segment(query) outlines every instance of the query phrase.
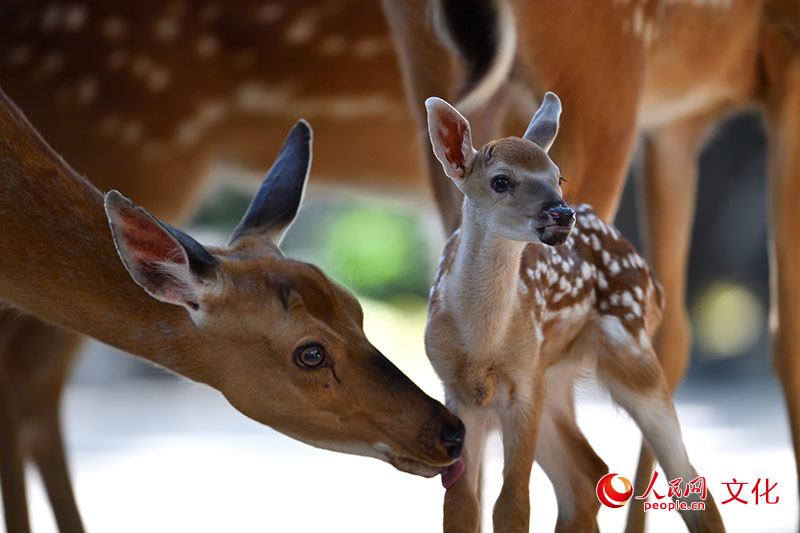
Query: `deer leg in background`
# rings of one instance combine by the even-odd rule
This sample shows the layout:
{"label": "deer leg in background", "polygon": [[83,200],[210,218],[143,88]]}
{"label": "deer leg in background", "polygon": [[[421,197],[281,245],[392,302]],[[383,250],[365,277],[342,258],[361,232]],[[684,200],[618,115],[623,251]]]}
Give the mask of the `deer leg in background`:
{"label": "deer leg in background", "polygon": [[429,146],[425,101],[430,95],[452,100],[456,89],[453,59],[450,52],[443,46],[428,20],[428,0],[397,1],[393,0],[382,0],[386,20],[391,32],[403,74],[406,95],[417,125],[418,138],[425,160],[425,165],[444,226],[446,234],[450,235],[459,225],[463,196],[442,173],[441,165],[435,158]]}
{"label": "deer leg in background", "polygon": [[9,375],[14,381],[14,391],[19,407],[19,421],[22,432],[24,450],[29,453],[37,465],[61,533],[80,533],[84,531],[70,481],[60,425],[60,410],[62,391],[77,350],[84,339],[76,334],[48,324],[28,315],[21,315],[15,318],[22,323],[6,349],[6,367],[10,370]]}
{"label": "deer leg in background", "polygon": [[[580,2],[580,9],[555,8],[548,2],[515,3],[519,19],[519,52],[530,66],[519,75],[536,99],[546,91],[552,91],[559,95],[563,105],[559,134],[550,152],[567,181],[562,188],[567,203],[589,203],[605,221],[612,222],[616,212],[637,136],[637,118],[647,72],[646,63],[647,42],[644,36],[625,30],[625,17],[609,17],[609,5],[604,2]],[[570,46],[553,46],[563,38],[563,28],[582,28],[570,33]],[[609,39],[613,39],[613,49],[625,53],[609,53]],[[645,7],[645,17],[651,17],[651,5]]]}
{"label": "deer leg in background", "polygon": [[794,2],[776,2],[765,13],[762,33],[763,67],[767,81],[766,108],[769,138],[769,206],[771,238],[770,245],[771,328],[772,332],[774,365],[785,395],[792,434],[796,462],[800,449],[800,298],[800,233],[800,210],[797,206],[797,200],[800,196],[800,90],[800,47],[797,40],[797,32],[800,27],[800,10]]}
{"label": "deer leg in background", "polygon": [[8,372],[7,347],[21,324],[19,312],[13,309],[3,308],[0,302],[0,483],[2,487],[3,505],[7,533],[26,533],[30,531],[26,496],[24,472],[25,460],[20,439],[20,411],[17,398],[12,387],[13,382]]}
{"label": "deer leg in background", "polygon": [[[670,392],[674,392],[686,371],[691,341],[691,334],[685,299],[688,256],[696,199],[696,188],[699,152],[709,126],[717,114],[709,114],[665,126],[651,133],[645,140],[645,165],[643,179],[643,217],[646,230],[649,260],[665,291],[666,302],[663,319],[655,338],[655,350],[664,371]],[[650,450],[643,444],[634,483],[634,487],[647,486],[652,475],[653,459]],[[643,499],[630,501],[626,529],[627,533],[635,533],[644,531]]]}

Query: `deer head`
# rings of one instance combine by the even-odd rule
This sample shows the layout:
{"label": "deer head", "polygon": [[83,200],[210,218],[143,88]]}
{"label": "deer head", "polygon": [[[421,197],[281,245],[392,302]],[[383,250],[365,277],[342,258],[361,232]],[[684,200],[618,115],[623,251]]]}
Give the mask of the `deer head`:
{"label": "deer head", "polygon": [[469,123],[456,109],[442,99],[433,97],[426,100],[429,134],[435,155],[442,165],[445,173],[465,196],[464,212],[480,212],[480,217],[472,217],[484,224],[487,230],[512,240],[526,242],[539,242],[551,245],[561,244],[568,238],[575,221],[575,213],[562,199],[560,171],[547,154],[557,136],[561,104],[555,93],[547,92],[541,106],[535,114],[522,138],[511,137],[489,142],[478,151],[473,147]]}
{"label": "deer head", "polygon": [[436,475],[460,454],[464,426],[439,403],[427,396],[368,341],[362,329],[363,314],[358,300],[312,265],[284,257],[277,245],[295,218],[302,200],[310,167],[312,132],[307,122],[300,120],[290,132],[276,160],[226,248],[207,248],[185,233],[161,222],[114,190],[106,194],[105,207],[118,253],[133,280],[156,300],[184,308],[196,342],[199,364],[208,365],[211,383],[242,413],[297,439],[319,447],[380,458],[405,471],[426,476]]}

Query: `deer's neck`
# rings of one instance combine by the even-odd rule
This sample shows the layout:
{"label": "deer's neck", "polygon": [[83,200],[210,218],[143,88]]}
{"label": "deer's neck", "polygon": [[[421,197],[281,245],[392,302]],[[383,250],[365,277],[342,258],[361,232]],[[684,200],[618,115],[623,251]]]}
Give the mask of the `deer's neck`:
{"label": "deer's neck", "polygon": [[147,359],[195,380],[209,383],[212,377],[192,322],[183,309],[156,301],[135,284],[124,268],[114,247],[100,192],[70,169],[44,142],[10,103],[0,115],[0,163],[0,295],[5,302],[27,311],[48,322],[89,335],[103,342]]}
{"label": "deer's neck", "polygon": [[471,345],[493,345],[505,335],[515,310],[519,308],[518,280],[522,252],[526,243],[514,241],[495,235],[488,231],[477,213],[473,212],[469,204],[465,201],[460,241],[453,264],[451,278],[447,284],[447,299],[454,304],[453,310],[458,316],[458,324],[464,326],[462,333],[471,337],[468,341]]}

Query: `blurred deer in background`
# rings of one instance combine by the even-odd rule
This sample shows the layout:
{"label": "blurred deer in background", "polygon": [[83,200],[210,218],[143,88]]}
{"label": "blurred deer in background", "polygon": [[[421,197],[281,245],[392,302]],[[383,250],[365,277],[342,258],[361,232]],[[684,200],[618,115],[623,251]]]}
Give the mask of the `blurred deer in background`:
{"label": "blurred deer in background", "polygon": [[[425,476],[439,474],[460,455],[464,425],[438,402],[429,397],[368,342],[362,330],[363,314],[357,300],[313,265],[285,258],[277,247],[299,210],[311,162],[311,130],[305,121],[297,122],[226,248],[206,248],[188,235],[161,222],[114,190],[104,196],[71,169],[49,147],[0,90],[0,298],[15,308],[3,310],[3,316],[21,308],[46,321],[86,334],[219,390],[241,413],[297,439],[319,447],[380,458],[403,471]],[[8,532],[28,531],[21,443],[25,440],[38,461],[61,531],[82,531],[64,462],[53,391],[26,390],[27,382],[18,381],[14,370],[32,363],[9,358],[0,368],[0,401],[28,397],[41,408],[28,420],[16,420],[16,412],[4,403],[0,412],[0,470]],[[49,368],[30,368],[35,376]],[[29,397],[34,392],[50,392],[42,397]]]}
{"label": "blurred deer in background", "polygon": [[[199,203],[210,177],[219,166],[252,169],[254,179],[271,163],[272,147],[278,145],[299,115],[313,121],[316,136],[315,179],[372,188],[403,188],[420,185],[421,175],[413,150],[413,124],[408,114],[391,43],[379,4],[352,0],[292,0],[225,3],[220,1],[111,3],[99,1],[11,0],[0,3],[0,79],[4,88],[57,151],[102,190],[117,188],[160,218],[176,225],[186,220]],[[0,415],[31,435],[38,435],[31,450],[43,473],[62,530],[77,530],[77,520],[62,522],[63,516],[77,516],[69,485],[50,486],[49,471],[65,477],[62,444],[58,427],[59,397],[72,355],[81,342],[78,336],[16,311],[0,315],[0,359],[18,386],[0,390]]]}
{"label": "blurred deer in background", "polygon": [[[568,181],[564,193],[572,200],[592,204],[605,221],[613,219],[637,138],[644,136],[644,211],[650,262],[665,287],[666,313],[654,346],[673,391],[686,369],[691,338],[685,306],[685,277],[691,226],[694,212],[698,154],[711,127],[732,110],[758,106],[764,111],[769,139],[771,297],[774,361],[787,401],[796,458],[800,450],[800,300],[790,295],[800,294],[800,240],[800,211],[794,205],[800,196],[800,5],[793,0],[662,1],[526,0],[382,0],[403,71],[408,99],[422,140],[426,129],[425,99],[434,95],[454,101],[469,120],[476,145],[499,137],[511,124],[519,132],[547,89],[558,93],[564,104],[561,133],[551,152]],[[458,227],[462,194],[441,175],[441,166],[423,143],[429,177],[448,233]],[[653,461],[649,450],[643,446],[634,486],[647,486]],[[628,532],[642,531],[645,523],[640,500],[629,514]]]}

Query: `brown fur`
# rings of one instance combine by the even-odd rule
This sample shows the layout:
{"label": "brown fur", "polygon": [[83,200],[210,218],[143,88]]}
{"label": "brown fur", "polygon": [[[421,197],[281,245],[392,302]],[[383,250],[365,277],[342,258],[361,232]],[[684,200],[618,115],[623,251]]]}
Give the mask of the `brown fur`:
{"label": "brown fur", "polygon": [[[453,461],[440,437],[446,428],[459,428],[461,423],[440,404],[426,395],[370,344],[362,330],[363,315],[357,300],[314,266],[284,257],[273,243],[255,234],[236,239],[229,248],[210,250],[219,263],[214,271],[216,290],[202,296],[203,321],[195,324],[184,308],[156,301],[135,283],[119,259],[103,206],[103,195],[52,151],[8,98],[0,90],[0,232],[3,236],[0,257],[0,297],[4,302],[58,326],[95,337],[102,342],[140,356],[184,376],[215,387],[242,413],[293,437],[318,446],[379,457],[406,471],[431,477]],[[33,450],[47,485],[71,514],[58,517],[59,522],[77,518],[58,439],[57,410],[48,410],[49,418],[17,417],[22,411],[12,403],[0,401],[0,450],[13,450],[23,422],[48,422],[44,430],[55,447],[44,453],[40,441]],[[298,343],[319,342],[326,351],[326,364],[317,370],[300,369],[292,359]],[[57,406],[59,387],[52,387],[44,404]],[[40,359],[16,373],[33,378]],[[0,330],[0,341],[13,343],[17,332]],[[57,378],[44,380],[51,385],[63,384],[63,370]],[[8,509],[9,516],[24,516],[25,509]],[[16,371],[5,363],[1,378]],[[8,477],[3,474],[4,494],[18,486],[6,486]],[[16,319],[4,312],[0,325]]]}
{"label": "brown fur", "polygon": [[[568,181],[563,190],[571,200],[593,204],[605,220],[613,219],[636,138],[645,136],[644,212],[651,263],[664,285],[666,306],[656,348],[671,390],[677,386],[687,366],[690,332],[685,300],[685,276],[695,199],[698,154],[711,126],[731,111],[757,106],[765,111],[769,140],[772,242],[771,277],[775,366],[786,396],[796,457],[800,452],[800,304],[779,296],[796,292],[800,267],[800,247],[790,228],[797,228],[798,153],[797,112],[799,108],[800,8],[794,0],[740,0],[699,5],[689,1],[618,2],[535,0],[516,2],[490,0],[492,4],[512,7],[518,36],[513,67],[484,106],[468,114],[477,144],[517,131],[532,113],[532,106],[547,89],[558,93],[565,105],[560,134],[551,152]],[[437,1],[425,0],[383,1],[403,69],[408,97],[421,133],[426,125],[422,101],[431,94],[453,99],[463,96],[459,68],[442,68],[457,57],[418,15]],[[448,232],[459,226],[461,200],[457,190],[442,175],[437,161],[428,153],[427,169]],[[643,532],[645,518],[639,501],[632,503],[627,532]],[[637,472],[648,477],[652,473],[650,455],[644,453]],[[647,484],[650,478],[637,475],[635,485]],[[416,42],[433,42],[422,51]]]}
{"label": "brown fur", "polygon": [[[492,422],[500,426],[505,455],[503,488],[493,510],[495,531],[527,531],[530,518],[528,489],[533,458],[538,457],[555,487],[559,506],[559,530],[590,530],[597,509],[592,488],[605,468],[574,422],[572,383],[584,367],[592,367],[615,401],[631,414],[670,478],[696,475],[682,443],[678,422],[669,397],[667,381],[650,342],[660,319],[663,297],[660,286],[636,249],[587,205],[575,207],[576,223],[562,201],[557,169],[538,144],[513,138],[502,144],[514,150],[500,151],[501,141],[475,152],[462,134],[452,135],[453,122],[468,123],[457,111],[436,97],[426,101],[431,144],[444,169],[449,170],[443,154],[464,153],[473,159],[464,175],[455,169],[447,175],[464,194],[461,225],[446,245],[432,293],[426,337],[427,354],[444,384],[449,406],[464,419],[467,430],[464,453],[465,474],[445,495],[444,531],[474,531],[480,512],[480,475],[483,441]],[[710,497],[707,513],[682,513],[690,531],[725,531]],[[557,121],[561,109],[557,98],[550,94],[529,126],[531,132],[556,131],[547,125]],[[516,165],[503,159],[504,152],[514,154]],[[510,183],[497,189],[498,175]],[[552,138],[537,135],[547,147]],[[535,452],[541,443],[542,457]]]}

